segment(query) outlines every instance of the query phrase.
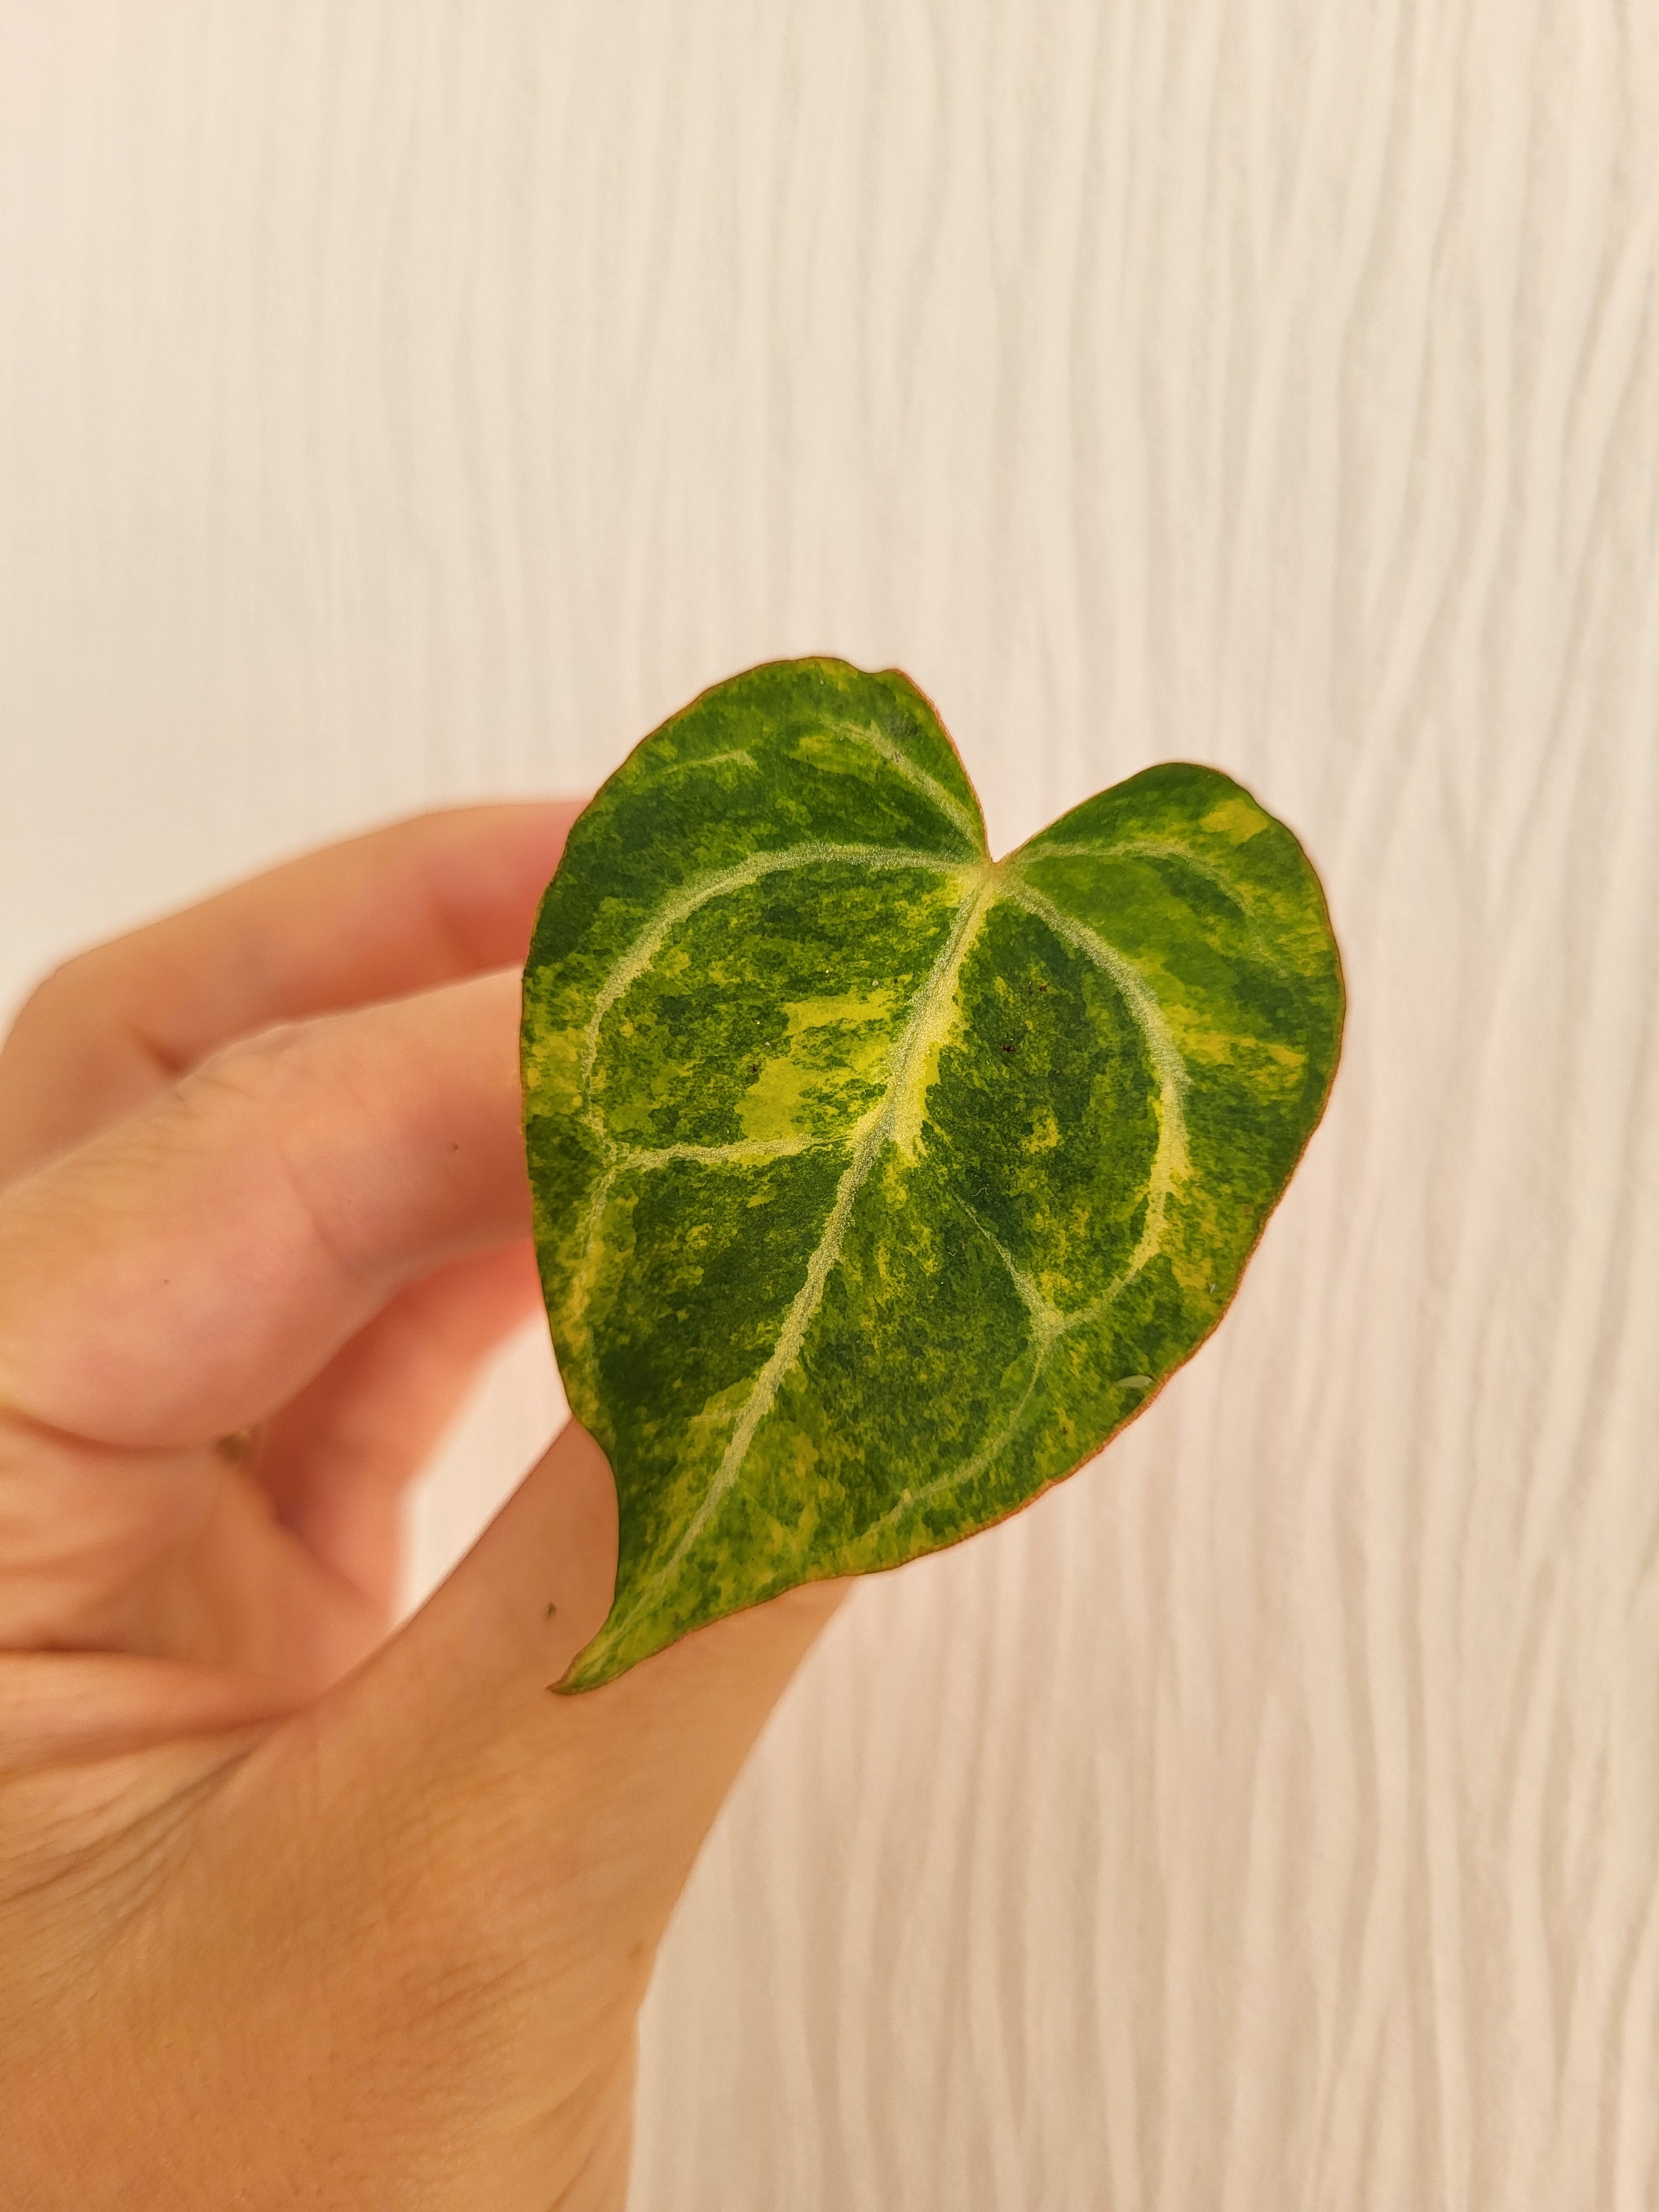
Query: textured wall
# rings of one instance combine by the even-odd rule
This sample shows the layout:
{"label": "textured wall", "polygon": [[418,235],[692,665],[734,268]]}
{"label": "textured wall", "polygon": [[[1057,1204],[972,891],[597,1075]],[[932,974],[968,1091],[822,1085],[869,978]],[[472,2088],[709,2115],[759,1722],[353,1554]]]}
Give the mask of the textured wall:
{"label": "textured wall", "polygon": [[[1000,1531],[860,1589],[783,1704],[708,1849],[664,1954],[646,2027],[635,2212],[1639,2211],[1659,2193],[1659,12],[1637,0],[869,1],[0,1],[0,991],[64,950],[296,846],[444,797],[584,785],[703,683],[762,658],[818,648],[908,669],[938,700],[981,788],[999,850],[1097,786],[1170,755],[1223,765],[1299,830],[1327,879],[1352,993],[1347,1052],[1328,1116],[1219,1336],[1102,1463]],[[557,1386],[536,1342],[514,1355],[421,1500],[411,1595],[442,1571],[551,1424]]]}

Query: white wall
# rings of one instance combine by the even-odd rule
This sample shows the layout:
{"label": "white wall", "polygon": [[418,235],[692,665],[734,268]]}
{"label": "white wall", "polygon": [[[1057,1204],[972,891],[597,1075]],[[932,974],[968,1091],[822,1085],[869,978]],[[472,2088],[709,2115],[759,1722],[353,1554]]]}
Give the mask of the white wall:
{"label": "white wall", "polygon": [[[1347,963],[1351,1026],[1333,1106],[1221,1334],[1109,1456],[1006,1528],[860,1589],[783,1705],[705,1855],[663,1956],[646,2027],[636,2212],[1635,2211],[1659,2202],[1659,10],[1621,0],[0,0],[0,994],[65,950],[293,848],[440,799],[588,785],[692,691],[756,659],[817,648],[905,668],[937,698],[980,784],[1000,849],[1099,785],[1172,755],[1223,765],[1299,830],[1325,877]],[[557,1388],[536,1340],[515,1354],[422,1497],[411,1595],[443,1571],[552,1425]]]}

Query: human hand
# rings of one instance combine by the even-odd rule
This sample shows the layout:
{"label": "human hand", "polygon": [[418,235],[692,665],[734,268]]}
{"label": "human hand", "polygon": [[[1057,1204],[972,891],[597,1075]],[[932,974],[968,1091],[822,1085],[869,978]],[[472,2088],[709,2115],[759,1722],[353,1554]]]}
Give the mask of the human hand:
{"label": "human hand", "polygon": [[6,2115],[0,2202],[6,2209],[363,2207],[539,2212],[620,2207],[626,2191],[635,2018],[658,1942],[706,1831],[763,1722],[843,1587],[811,1585],[699,1632],[594,1693],[546,1694],[609,1609],[617,1534],[610,1470],[586,1432],[568,1425],[455,1572],[394,1635],[400,1497],[486,1354],[538,1304],[519,1117],[518,975],[535,907],[575,808],[488,807],[427,817],[313,855],[69,964],[30,1000],[0,1056],[0,2108]]}

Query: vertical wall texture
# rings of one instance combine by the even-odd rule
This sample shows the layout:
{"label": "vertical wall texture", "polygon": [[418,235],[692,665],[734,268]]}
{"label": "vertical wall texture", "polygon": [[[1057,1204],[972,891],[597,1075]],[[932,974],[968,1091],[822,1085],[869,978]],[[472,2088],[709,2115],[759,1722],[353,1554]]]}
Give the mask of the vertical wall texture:
{"label": "vertical wall texture", "polygon": [[[1219,1335],[1107,1457],[1010,1525],[858,1590],[781,1705],[707,1850],[664,1952],[645,2023],[635,2212],[1640,2211],[1659,2196],[1659,15],[1630,0],[570,0],[0,1],[0,992],[70,948],[297,847],[445,798],[589,786],[669,709],[738,666],[809,649],[904,668],[936,697],[981,789],[998,850],[1099,786],[1170,756],[1224,767],[1298,830],[1325,878],[1348,969],[1351,1026],[1332,1109]],[[556,1416],[548,1354],[527,1340],[456,1439],[419,1504],[410,1601],[461,1548]]]}

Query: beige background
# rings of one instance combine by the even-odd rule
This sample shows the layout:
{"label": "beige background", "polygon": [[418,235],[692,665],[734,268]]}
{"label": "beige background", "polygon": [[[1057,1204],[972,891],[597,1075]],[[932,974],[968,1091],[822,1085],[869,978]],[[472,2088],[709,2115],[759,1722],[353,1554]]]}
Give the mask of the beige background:
{"label": "beige background", "polygon": [[[1219,1336],[1103,1462],[1002,1530],[860,1589],[781,1709],[707,1851],[665,1950],[646,2021],[635,2212],[1632,2212],[1659,2203],[1659,12],[1644,0],[771,0],[0,1],[0,992],[70,948],[297,847],[441,799],[588,785],[693,690],[756,659],[817,648],[906,669],[940,702],[1005,848],[1094,787],[1171,755],[1224,766],[1298,829],[1325,877],[1349,969],[1352,1023],[1331,1111]],[[512,1356],[419,1502],[410,1599],[462,1549],[556,1418],[550,1361],[533,1338]]]}

